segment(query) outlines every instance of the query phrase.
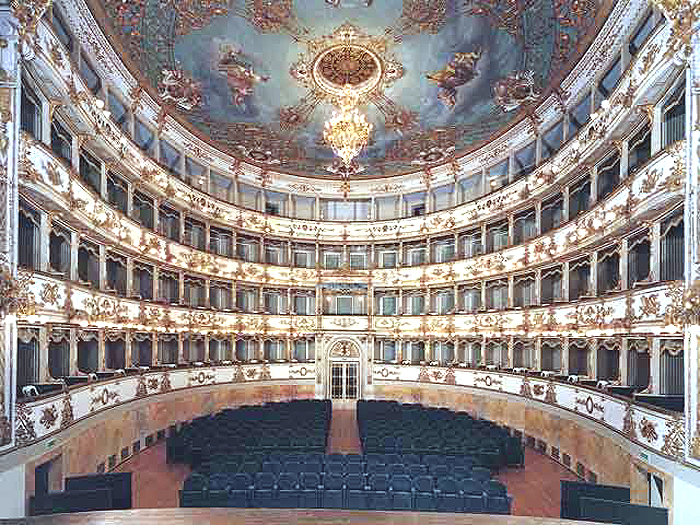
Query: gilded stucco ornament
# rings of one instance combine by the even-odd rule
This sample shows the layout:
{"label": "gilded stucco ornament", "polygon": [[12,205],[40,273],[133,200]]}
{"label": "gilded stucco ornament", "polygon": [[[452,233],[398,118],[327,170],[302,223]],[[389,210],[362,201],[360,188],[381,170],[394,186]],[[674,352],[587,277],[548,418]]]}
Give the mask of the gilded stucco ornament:
{"label": "gilded stucco ornament", "polygon": [[32,281],[32,274],[27,272],[21,272],[16,276],[12,275],[8,265],[0,260],[0,320],[11,314],[24,315],[32,315],[36,309],[36,304],[35,299],[30,289]]}
{"label": "gilded stucco ornament", "polygon": [[38,23],[52,4],[52,0],[14,0],[11,5],[12,9],[12,14],[17,21],[16,29],[20,42],[23,57],[28,60],[34,58],[36,50],[40,47],[36,34]]}
{"label": "gilded stucco ornament", "polygon": [[660,9],[671,23],[671,33],[666,56],[673,59],[678,65],[683,65],[689,58],[692,50],[691,45],[691,40],[694,34],[700,30],[700,3],[696,0],[651,0],[651,3]]}

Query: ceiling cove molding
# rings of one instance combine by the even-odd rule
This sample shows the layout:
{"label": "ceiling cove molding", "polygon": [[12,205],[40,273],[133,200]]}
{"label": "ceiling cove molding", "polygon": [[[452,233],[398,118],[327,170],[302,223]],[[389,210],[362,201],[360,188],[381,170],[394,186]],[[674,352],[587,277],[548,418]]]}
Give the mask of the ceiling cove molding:
{"label": "ceiling cove molding", "polygon": [[[95,66],[104,77],[111,79],[113,86],[126,97],[138,83],[126,69],[122,61],[100,29],[84,0],[63,0],[61,4],[72,27],[77,29],[76,36],[85,50],[101,52],[102,58]],[[569,86],[582,85],[591,81],[595,72],[592,64],[604,67],[603,57],[610,52],[610,44],[630,32],[639,15],[648,5],[645,0],[631,0],[617,3],[583,57],[588,65],[587,72],[581,72],[583,60],[579,61],[561,85],[567,86],[570,97],[578,97],[578,90],[574,91]],[[221,152],[198,138],[172,119],[167,117],[167,129],[163,136],[180,144],[190,144],[210,158],[214,169],[225,171],[237,162],[234,158]],[[518,135],[527,127],[522,121],[490,143],[458,159],[458,163],[466,170],[472,165],[471,159],[488,157],[488,152],[506,143],[518,144],[523,142]],[[160,113],[160,105],[143,91],[140,98],[140,112],[154,123]],[[275,185],[274,189],[284,190],[288,184],[308,183],[309,178],[289,175],[289,179],[272,166],[263,168],[271,175],[274,182],[281,176],[286,184],[279,188]],[[239,165],[249,181],[260,175],[260,167],[244,162]],[[372,179],[374,186],[397,182],[397,176]],[[451,172],[446,165],[430,167],[432,174],[438,176],[445,172]],[[419,179],[420,172],[407,175],[412,180]],[[544,104],[551,105],[550,98]]]}

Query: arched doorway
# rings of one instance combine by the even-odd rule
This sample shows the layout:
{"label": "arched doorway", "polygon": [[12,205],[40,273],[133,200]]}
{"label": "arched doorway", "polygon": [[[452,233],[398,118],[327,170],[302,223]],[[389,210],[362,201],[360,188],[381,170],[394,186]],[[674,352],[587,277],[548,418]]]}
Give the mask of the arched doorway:
{"label": "arched doorway", "polygon": [[348,340],[341,340],[334,343],[330,348],[328,355],[328,384],[327,394],[329,398],[335,401],[349,401],[361,398],[361,385],[360,348],[355,342]]}

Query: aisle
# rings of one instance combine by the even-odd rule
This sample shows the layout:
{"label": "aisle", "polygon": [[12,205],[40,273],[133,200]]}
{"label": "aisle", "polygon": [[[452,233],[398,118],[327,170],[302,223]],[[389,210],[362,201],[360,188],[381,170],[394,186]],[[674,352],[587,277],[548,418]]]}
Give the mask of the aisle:
{"label": "aisle", "polygon": [[338,401],[334,401],[327,449],[327,453],[358,454],[362,454],[361,444],[357,425],[356,410],[356,403],[353,401],[346,402]]}
{"label": "aisle", "polygon": [[580,481],[576,475],[552,459],[526,446],[525,451],[525,468],[506,468],[494,477],[504,482],[514,500],[512,510],[512,515],[546,517],[560,517],[560,479]]}

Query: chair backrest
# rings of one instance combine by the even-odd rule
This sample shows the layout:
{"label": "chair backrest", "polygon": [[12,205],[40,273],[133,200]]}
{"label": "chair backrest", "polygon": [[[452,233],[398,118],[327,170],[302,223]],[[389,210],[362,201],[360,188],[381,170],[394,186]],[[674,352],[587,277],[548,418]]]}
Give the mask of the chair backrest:
{"label": "chair backrest", "polygon": [[490,470],[483,467],[472,467],[472,477],[477,480],[486,481],[490,479],[491,474]]}
{"label": "chair backrest", "polygon": [[432,455],[428,455],[424,456],[424,458],[423,463],[430,466],[434,465],[443,464],[444,464],[444,459],[442,456],[431,454]]}
{"label": "chair backrest", "polygon": [[484,491],[482,483],[472,478],[467,478],[462,480],[461,486],[461,490],[466,494],[475,495],[483,495]]}
{"label": "chair backrest", "polygon": [[368,484],[373,490],[388,490],[389,484],[389,474],[374,474],[369,477]]}
{"label": "chair backrest", "polygon": [[462,465],[458,465],[453,467],[452,474],[455,478],[459,479],[463,479],[471,476],[471,468]]}
{"label": "chair backrest", "polygon": [[325,472],[330,473],[332,473],[343,474],[345,470],[345,466],[343,463],[337,462],[332,462],[330,463],[326,463],[325,466]]}
{"label": "chair backrest", "polygon": [[241,465],[240,470],[240,472],[251,474],[255,474],[256,473],[260,470],[260,465],[256,462],[250,461],[246,461]]}
{"label": "chair backrest", "polygon": [[430,470],[430,474],[436,478],[444,477],[448,475],[449,471],[449,468],[445,465],[440,464],[438,465],[431,465]]}
{"label": "chair backrest", "polygon": [[394,491],[406,492],[410,492],[412,487],[412,483],[410,477],[406,475],[396,475],[391,477],[390,481],[390,485]]}
{"label": "chair backrest", "polygon": [[457,482],[455,478],[451,477],[440,477],[437,482],[437,487],[441,492],[453,494],[459,492],[459,487]]}
{"label": "chair backrest", "polygon": [[262,472],[268,472],[277,473],[281,472],[282,468],[282,464],[278,462],[275,462],[269,461],[267,462],[263,462],[262,467]]}
{"label": "chair backrest", "polygon": [[392,475],[398,475],[405,474],[407,469],[405,465],[401,463],[394,463],[389,466],[389,473]]}
{"label": "chair backrest", "polygon": [[414,478],[422,475],[426,475],[428,472],[428,468],[426,465],[418,464],[413,464],[408,467],[408,472],[410,476]]}
{"label": "chair backrest", "polygon": [[344,478],[341,474],[333,473],[328,474],[324,475],[323,484],[326,489],[330,489],[335,490],[342,489],[344,484]]}
{"label": "chair backrest", "polygon": [[325,461],[326,464],[331,463],[345,463],[346,459],[344,455],[335,453],[326,456]]}
{"label": "chair backrest", "polygon": [[231,486],[233,489],[242,490],[247,488],[252,485],[252,480],[250,475],[245,473],[237,473],[232,477],[231,482]]}
{"label": "chair backrest", "polygon": [[297,486],[298,482],[298,475],[295,473],[289,472],[285,472],[280,474],[277,480],[277,485],[279,489],[284,490],[289,490],[293,489]]}
{"label": "chair backrest", "polygon": [[261,472],[255,475],[255,488],[269,489],[274,487],[276,481],[275,476],[272,472]]}
{"label": "chair backrest", "polygon": [[305,489],[314,489],[321,485],[321,482],[319,474],[305,472],[301,474],[300,481],[301,487]]}
{"label": "chair backrest", "polygon": [[392,453],[388,453],[390,454],[385,454],[385,463],[388,464],[402,463],[402,457],[400,454]]}
{"label": "chair backrest", "polygon": [[433,477],[425,475],[421,475],[413,479],[413,485],[416,491],[421,492],[432,492],[433,488]]}
{"label": "chair backrest", "polygon": [[209,490],[220,490],[227,489],[230,484],[230,480],[228,475],[223,473],[216,473],[209,476]]}
{"label": "chair backrest", "polygon": [[354,473],[360,474],[364,473],[365,465],[363,462],[350,462],[345,465],[345,471],[347,474]]}
{"label": "chair backrest", "polygon": [[488,480],[484,485],[484,489],[487,494],[491,496],[507,496],[507,489],[504,484],[497,480]]}
{"label": "chair backrest", "polygon": [[421,462],[420,457],[416,454],[404,454],[402,457],[402,462],[407,465],[420,464]]}
{"label": "chair backrest", "polygon": [[302,471],[302,463],[295,461],[291,461],[284,464],[284,471],[287,472],[293,472],[298,473]]}
{"label": "chair backrest", "polygon": [[362,455],[358,454],[348,454],[346,457],[347,463],[360,463],[364,462],[364,459]]}
{"label": "chair backrest", "polygon": [[349,474],[345,476],[345,483],[347,488],[350,489],[359,490],[363,489],[365,485],[364,476],[360,474]]}
{"label": "chair backrest", "polygon": [[194,473],[186,478],[183,486],[183,490],[189,491],[200,490],[204,488],[208,485],[208,481],[207,477],[201,475],[196,473]]}
{"label": "chair backrest", "polygon": [[321,463],[313,461],[309,461],[311,462],[305,462],[303,465],[303,471],[306,472],[316,472],[318,473],[322,471],[322,467]]}

